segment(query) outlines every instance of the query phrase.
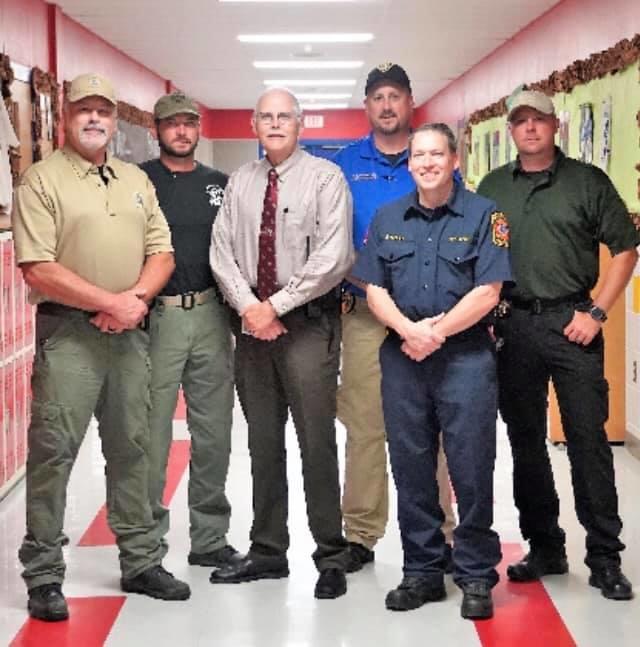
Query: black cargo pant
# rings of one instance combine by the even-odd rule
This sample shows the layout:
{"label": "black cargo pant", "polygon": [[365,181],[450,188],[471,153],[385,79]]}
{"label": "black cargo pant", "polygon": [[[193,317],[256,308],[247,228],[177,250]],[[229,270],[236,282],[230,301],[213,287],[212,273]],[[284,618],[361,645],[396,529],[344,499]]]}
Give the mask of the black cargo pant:
{"label": "black cargo pant", "polygon": [[269,555],[285,555],[289,545],[289,536],[287,527],[288,501],[285,436],[285,426],[290,409],[295,426],[300,449],[309,527],[317,546],[313,558],[319,571],[332,567],[344,569],[348,561],[347,543],[342,534],[342,525],[335,425],[337,380],[339,365],[340,321],[338,312],[316,312],[310,317],[302,306],[280,318],[288,331],[274,341],[260,341],[237,330],[235,363],[237,392],[248,424],[248,438],[253,480],[253,522],[251,532],[251,552]]}
{"label": "black cargo pant", "polygon": [[574,304],[566,303],[537,313],[525,308],[513,308],[509,317],[499,321],[499,329],[505,343],[498,355],[499,408],[507,427],[513,458],[514,499],[520,514],[520,528],[523,536],[535,550],[553,554],[564,551],[564,531],[558,526],[559,504],[546,444],[547,429],[548,385],[551,378],[557,395],[570,464],[577,517],[586,530],[586,564],[592,568],[620,562],[619,552],[625,548],[618,538],[622,525],[619,515],[612,454],[603,427],[608,417],[608,385],[604,377],[604,339],[600,332],[587,347],[567,341],[562,331],[574,316]]}

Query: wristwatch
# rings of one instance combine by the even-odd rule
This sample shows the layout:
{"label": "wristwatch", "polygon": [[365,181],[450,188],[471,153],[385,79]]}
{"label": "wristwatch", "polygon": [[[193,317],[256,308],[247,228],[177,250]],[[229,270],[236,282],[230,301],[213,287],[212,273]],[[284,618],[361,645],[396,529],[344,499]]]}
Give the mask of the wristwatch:
{"label": "wristwatch", "polygon": [[588,311],[591,317],[598,322],[602,323],[606,322],[607,318],[607,313],[601,308],[596,305],[592,305]]}

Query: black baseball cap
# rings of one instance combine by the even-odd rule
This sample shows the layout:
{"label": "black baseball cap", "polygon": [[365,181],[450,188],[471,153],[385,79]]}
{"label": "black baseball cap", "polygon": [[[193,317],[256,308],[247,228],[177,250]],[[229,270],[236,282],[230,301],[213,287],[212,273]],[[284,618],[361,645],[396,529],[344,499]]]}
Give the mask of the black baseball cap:
{"label": "black baseball cap", "polygon": [[383,82],[389,82],[399,86],[405,89],[411,94],[412,92],[409,78],[405,70],[399,65],[394,63],[386,62],[377,66],[370,71],[367,78],[365,88],[365,95],[368,95],[373,88]]}

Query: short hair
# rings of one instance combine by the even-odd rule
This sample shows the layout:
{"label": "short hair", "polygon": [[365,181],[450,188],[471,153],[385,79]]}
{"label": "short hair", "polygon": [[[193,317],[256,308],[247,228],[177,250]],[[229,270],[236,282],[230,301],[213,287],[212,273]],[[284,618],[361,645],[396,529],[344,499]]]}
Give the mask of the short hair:
{"label": "short hair", "polygon": [[408,153],[411,154],[413,140],[416,134],[420,132],[436,132],[444,136],[447,140],[448,147],[451,153],[457,153],[457,143],[456,138],[452,130],[447,124],[440,122],[435,122],[431,123],[426,123],[413,130],[408,139]]}
{"label": "short hair", "polygon": [[289,88],[274,86],[268,88],[261,93],[256,102],[256,104],[252,114],[252,121],[255,121],[257,116],[259,104],[265,96],[275,91],[282,92],[290,96],[292,100],[295,114],[298,121],[300,121],[302,117],[302,110],[299,101],[295,95]]}

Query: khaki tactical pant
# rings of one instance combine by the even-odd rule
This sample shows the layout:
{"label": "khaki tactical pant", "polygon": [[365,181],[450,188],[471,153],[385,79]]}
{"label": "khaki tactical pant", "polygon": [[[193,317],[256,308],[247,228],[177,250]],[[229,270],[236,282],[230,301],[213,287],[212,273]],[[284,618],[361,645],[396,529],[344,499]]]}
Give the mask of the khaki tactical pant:
{"label": "khaki tactical pant", "polygon": [[[371,313],[364,298],[357,297],[354,309],[342,316],[342,351],[341,382],[338,392],[338,418],[347,429],[344,487],[342,509],[347,540],[372,548],[384,534],[388,517],[388,480],[385,429],[382,409],[379,349],[386,336],[386,329]],[[455,525],[446,461],[441,445],[438,457],[437,477],[441,506],[445,515],[445,521],[442,528],[447,543],[451,544]]]}
{"label": "khaki tactical pant", "polygon": [[151,407],[150,492],[153,514],[165,553],[167,549],[165,537],[169,529],[169,510],[163,506],[162,497],[165,485],[167,463],[172,436],[172,423],[180,385],[183,389],[187,407],[187,422],[191,437],[191,454],[188,493],[191,551],[200,555],[225,546],[231,510],[225,494],[225,486],[230,456],[233,397],[232,345],[228,309],[214,298],[187,311],[180,307],[158,305],[152,311],[150,324],[152,372],[151,391]]}
{"label": "khaki tactical pant", "polygon": [[60,583],[64,580],[65,566],[62,551],[66,491],[70,473],[93,412],[98,420],[103,453],[106,460],[106,476],[108,523],[116,538],[120,553],[120,565],[124,578],[130,578],[161,562],[161,549],[153,531],[153,521],[149,504],[147,448],[149,435],[149,392],[150,370],[147,333],[139,329],[112,335],[102,333],[89,322],[90,314],[62,307],[54,314],[38,313],[36,320],[36,348],[32,381],[33,399],[28,439],[29,448],[26,470],[26,514],[27,530],[19,555],[24,568],[23,577],[29,589],[48,583]]}

